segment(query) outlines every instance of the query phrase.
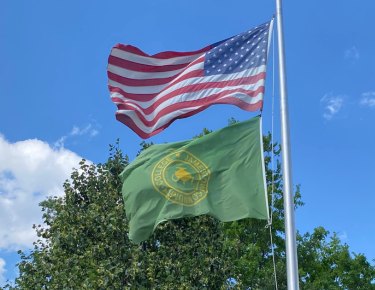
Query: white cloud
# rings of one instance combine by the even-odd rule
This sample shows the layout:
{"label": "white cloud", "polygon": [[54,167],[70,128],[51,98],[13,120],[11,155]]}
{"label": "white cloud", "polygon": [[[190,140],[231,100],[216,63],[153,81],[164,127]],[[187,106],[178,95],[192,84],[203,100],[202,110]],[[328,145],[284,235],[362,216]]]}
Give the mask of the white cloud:
{"label": "white cloud", "polygon": [[335,115],[339,113],[339,112],[342,108],[344,103],[344,96],[339,96],[341,95],[335,96],[330,94],[326,94],[326,95],[322,97],[320,101],[323,106],[324,106],[324,110],[323,117],[327,120],[331,120]]}
{"label": "white cloud", "polygon": [[86,135],[86,134],[90,136],[90,137],[94,137],[95,136],[99,133],[98,130],[94,129],[92,124],[88,124],[86,127],[82,128],[80,128],[76,126],[73,127],[69,135],[74,136],[79,136]]}
{"label": "white cloud", "polygon": [[352,47],[346,50],[345,53],[345,58],[348,59],[355,61],[359,59],[360,57],[360,55],[359,50],[355,47],[357,46],[352,46]]}
{"label": "white cloud", "polygon": [[343,242],[347,242],[348,240],[348,235],[346,231],[343,231],[339,233],[338,234],[339,239]]}
{"label": "white cloud", "polygon": [[4,259],[0,258],[0,287],[5,284],[5,271],[6,273],[5,267],[6,263]]}
{"label": "white cloud", "polygon": [[66,140],[68,136],[64,136],[60,137],[57,141],[54,142],[54,147],[59,148],[63,148]]}
{"label": "white cloud", "polygon": [[67,139],[70,138],[77,136],[80,136],[87,135],[90,137],[94,137],[98,135],[100,133],[99,132],[95,127],[93,124],[88,124],[87,126],[83,127],[74,126],[68,134],[61,137],[56,141],[55,140],[54,145],[56,148],[60,148],[64,147],[64,145]]}
{"label": "white cloud", "polygon": [[21,141],[13,143],[7,141],[4,137],[0,135],[0,245],[0,249],[7,249],[12,250],[31,247],[36,237],[35,231],[32,229],[32,225],[41,223],[41,211],[38,204],[48,196],[63,195],[63,183],[69,177],[73,167],[78,167],[78,163],[82,158],[73,152],[63,148],[52,148],[46,143],[36,139]]}
{"label": "white cloud", "polygon": [[368,107],[375,108],[375,91],[371,91],[373,92],[369,92],[363,93],[360,101],[360,105]]}

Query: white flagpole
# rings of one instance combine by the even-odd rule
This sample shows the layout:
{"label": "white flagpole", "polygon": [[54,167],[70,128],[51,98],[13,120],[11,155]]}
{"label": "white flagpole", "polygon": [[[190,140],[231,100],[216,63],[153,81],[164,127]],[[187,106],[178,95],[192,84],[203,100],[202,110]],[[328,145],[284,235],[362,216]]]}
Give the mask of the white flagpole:
{"label": "white flagpole", "polygon": [[294,216],[294,210],[293,189],[291,171],[290,144],[289,143],[289,130],[288,109],[286,81],[285,59],[283,33],[282,8],[282,0],[276,0],[276,14],[277,20],[278,40],[279,62],[280,94],[281,133],[282,159],[283,180],[284,194],[284,206],[285,224],[286,246],[287,278],[288,290],[299,290],[298,266],[297,257],[296,236]]}

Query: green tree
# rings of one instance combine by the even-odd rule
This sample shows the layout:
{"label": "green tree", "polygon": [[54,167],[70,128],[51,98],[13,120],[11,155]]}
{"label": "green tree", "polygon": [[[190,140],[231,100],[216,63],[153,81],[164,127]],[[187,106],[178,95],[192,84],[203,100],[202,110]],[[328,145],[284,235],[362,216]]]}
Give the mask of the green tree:
{"label": "green tree", "polygon": [[122,156],[121,152],[111,147],[111,156],[105,164],[96,165],[81,161],[79,170],[74,170],[71,176],[71,181],[64,183],[65,197],[51,197],[41,203],[45,227],[35,227],[39,238],[34,244],[34,249],[27,255],[21,252],[21,261],[19,265],[20,274],[16,281],[16,288],[25,289],[122,289],[128,279],[127,269],[131,266],[132,249],[126,235],[128,224],[124,214],[122,199],[119,194],[120,182],[117,176],[127,164],[128,160]]}
{"label": "green tree", "polygon": [[348,245],[341,243],[336,233],[329,237],[329,232],[322,227],[317,227],[312,234],[308,233],[298,237],[299,272],[302,282],[302,289],[326,289],[330,290],[341,289],[375,289],[374,281],[375,277],[375,271],[374,267],[370,265],[365,256],[361,254],[350,254]]}
{"label": "green tree", "polygon": [[[169,221],[161,225],[149,239],[140,245],[131,244],[127,236],[128,224],[121,195],[121,184],[118,175],[128,163],[128,159],[117,146],[111,146],[109,159],[103,164],[89,164],[83,160],[80,164],[80,168],[72,172],[71,179],[64,184],[65,193],[64,197],[51,197],[41,203],[43,212],[44,225],[35,226],[38,237],[31,252],[27,254],[21,252],[20,273],[13,286],[7,285],[6,289],[229,289],[275,289],[273,261],[269,230],[265,221],[249,219],[228,223],[222,223],[208,216],[203,216]],[[337,235],[330,236],[326,230],[320,227],[311,234],[298,235],[298,251],[301,289],[374,289],[375,269],[363,255],[351,254],[347,245],[341,243]],[[277,157],[280,153],[280,145],[272,146],[270,133],[264,139],[264,148],[268,191],[274,193],[272,233],[276,264],[277,280],[280,289],[286,289],[285,252],[281,169]],[[302,205],[299,186],[295,193],[296,208]],[[272,171],[270,164],[272,150],[276,157],[276,168]],[[141,150],[153,144],[141,143]],[[201,134],[208,134],[210,130],[206,130]]]}
{"label": "green tree", "polygon": [[[231,257],[231,263],[232,263],[230,276],[237,280],[236,288],[241,289],[275,289],[273,260],[270,233],[266,222],[260,220],[250,219],[246,219],[235,222],[224,224],[225,235],[232,237],[226,241],[226,249],[227,255]],[[263,137],[267,186],[267,190],[269,194],[269,201],[274,200],[272,210],[273,220],[271,228],[276,267],[277,283],[281,290],[286,288],[285,247],[284,234],[284,216],[282,190],[281,163],[275,158],[275,170],[272,169],[272,154],[276,157],[280,156],[281,149],[278,144],[272,145],[271,133]],[[297,208],[302,205],[299,186],[297,186],[294,201]]]}
{"label": "green tree", "polygon": [[[72,171],[71,180],[64,184],[65,193],[64,197],[51,197],[41,203],[45,226],[35,226],[39,238],[34,244],[34,248],[28,255],[20,251],[21,259],[19,266],[20,273],[13,286],[7,285],[7,289],[205,289],[218,289],[227,282],[222,252],[223,239],[221,230],[222,224],[212,218],[203,216],[198,219],[186,219],[163,224],[155,233],[152,238],[140,245],[133,245],[127,237],[128,225],[124,210],[119,174],[128,163],[128,158],[123,156],[119,148],[111,146],[107,163],[95,165],[82,161],[79,169]],[[141,145],[145,148],[150,145],[145,143]]]}

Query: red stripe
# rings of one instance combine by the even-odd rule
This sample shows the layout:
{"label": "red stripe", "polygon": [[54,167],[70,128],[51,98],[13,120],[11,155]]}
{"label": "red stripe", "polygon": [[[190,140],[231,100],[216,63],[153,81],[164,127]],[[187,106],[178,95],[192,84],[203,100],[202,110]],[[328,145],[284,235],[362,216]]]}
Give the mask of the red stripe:
{"label": "red stripe", "polygon": [[131,99],[137,101],[145,102],[150,101],[156,97],[157,93],[151,94],[136,94],[128,93],[117,87],[115,87],[108,85],[110,86],[108,86],[111,93],[118,93],[122,95],[127,99]]}
{"label": "red stripe", "polygon": [[[240,74],[226,75],[213,77],[204,75],[203,64],[193,71],[185,74],[186,70],[192,65],[204,61],[205,53],[217,44],[214,44],[195,51],[183,52],[168,51],[150,55],[136,47],[129,45],[117,44],[112,50],[108,60],[109,64],[129,71],[129,74],[125,72],[115,73],[107,71],[110,82],[116,82],[115,86],[108,85],[111,94],[111,98],[117,105],[116,119],[128,126],[142,138],[148,138],[158,133],[166,128],[177,119],[189,117],[215,104],[231,104],[248,111],[254,111],[262,108],[263,102],[265,71],[254,76],[240,77]],[[137,72],[150,73],[145,75],[148,79],[132,79]],[[151,105],[144,109],[139,106],[137,102],[149,102]],[[136,122],[147,129],[153,131],[147,134],[137,126]],[[162,76],[165,71],[176,75],[168,76],[161,79],[155,77]],[[250,104],[242,99],[243,95],[252,100],[256,104]],[[146,89],[150,91],[157,89],[158,93],[144,94]],[[200,99],[194,100],[188,100],[188,93]],[[258,88],[251,90],[259,80],[260,84]],[[127,93],[126,90],[133,90],[141,93]],[[148,121],[146,115],[153,119]],[[177,71],[182,70],[182,73],[174,73]],[[161,111],[156,113],[158,107]],[[158,128],[152,129],[157,124]],[[118,112],[123,109],[124,113]],[[237,79],[228,80],[233,77]],[[188,59],[196,59],[191,61]]]}
{"label": "red stripe", "polygon": [[171,65],[167,65],[159,66],[143,64],[138,63],[123,59],[110,55],[108,60],[109,64],[110,64],[126,69],[134,71],[143,72],[164,72],[177,70],[182,69],[188,65],[190,63]]}
{"label": "red stripe", "polygon": [[[152,79],[132,79],[121,76],[108,71],[108,78],[123,85],[138,87],[145,86],[150,86],[168,84],[180,75],[182,74],[182,72],[178,75],[173,76],[168,78]],[[186,78],[199,77],[203,76],[202,71],[200,70],[196,70],[188,73],[184,76],[184,80]],[[130,98],[137,100],[136,96],[135,98]],[[127,95],[128,93],[123,93]]]}
{"label": "red stripe", "polygon": [[[178,110],[184,108],[189,108],[198,106],[206,108],[214,104],[233,104],[245,110],[252,111],[255,106],[258,110],[258,106],[255,104],[250,104],[245,102],[238,98],[229,96],[232,92],[241,92],[251,97],[255,96],[260,93],[264,93],[264,88],[262,85],[256,92],[252,91],[244,90],[228,90],[220,92],[198,100],[181,102],[171,105],[163,109],[150,121],[145,118],[143,114],[136,110],[132,107],[127,106],[123,104],[117,104],[119,110],[123,109],[127,110],[131,110],[135,112],[140,120],[145,126],[150,127],[154,126],[161,117],[170,113]],[[225,97],[227,99],[220,99]],[[121,114],[120,112],[116,114]]]}
{"label": "red stripe", "polygon": [[139,136],[144,139],[146,139],[152,136],[157,134],[162,131],[170,125],[174,120],[172,120],[166,124],[155,130],[150,133],[147,133],[143,131],[134,123],[133,119],[126,115],[116,113],[116,119],[131,129]]}
{"label": "red stripe", "polygon": [[[200,99],[194,100],[187,100],[182,102],[174,103],[168,106],[169,110],[167,113],[164,112],[163,114],[166,114],[173,111],[174,110],[178,110],[184,108],[199,106],[204,106],[207,102],[211,102],[216,103],[219,98],[223,96],[222,93],[226,95],[230,95],[232,93],[237,92],[245,94],[251,97],[255,97],[259,94],[264,92],[264,86],[259,86],[255,91],[253,90],[238,89],[226,90]],[[141,111],[143,115],[150,115],[156,110],[158,106],[153,105],[145,109],[144,109],[137,104],[129,102],[123,102],[120,98],[115,100],[117,106],[119,110],[135,110],[134,105]],[[167,108],[165,108],[154,117],[157,119],[161,112]]]}
{"label": "red stripe", "polygon": [[109,71],[108,72],[108,78],[113,81],[114,81],[123,85],[130,86],[138,87],[145,86],[153,86],[167,84],[177,77],[176,76],[172,76],[168,78],[164,78],[146,79],[133,79],[124,77],[113,73]]}
{"label": "red stripe", "polygon": [[[219,80],[215,82],[205,82],[203,81],[196,84],[188,84],[178,89],[174,90],[161,98],[159,99],[164,101],[171,98],[184,93],[200,91],[200,90],[214,88],[224,88],[228,86],[247,85],[253,84],[262,79],[265,79],[266,74],[263,72],[256,75],[252,76],[245,77],[232,80],[222,81]],[[180,83],[183,80],[188,79],[184,77],[171,83],[168,87],[164,88],[164,91],[176,84]],[[202,72],[203,75],[203,69]]]}
{"label": "red stripe", "polygon": [[[155,102],[149,108],[155,108],[163,102],[167,101],[167,100],[182,94],[187,93],[196,92],[205,89],[220,88],[224,88],[228,86],[246,85],[250,85],[255,83],[262,79],[264,79],[266,74],[264,73],[260,73],[254,76],[246,77],[228,81],[222,81],[201,83],[189,85],[185,85],[180,88],[175,90],[160,98],[155,100]],[[129,98],[129,94],[118,88],[116,88],[115,92],[122,94],[125,98],[130,99],[137,101],[145,101],[147,98],[149,102],[151,100],[158,94],[154,94],[152,98],[151,96],[152,94],[146,95],[130,94],[133,96]],[[169,87],[175,83],[173,83],[164,89],[165,91]],[[142,96],[142,100],[141,100],[136,96]],[[111,86],[110,91],[112,92]]]}
{"label": "red stripe", "polygon": [[152,55],[150,55],[144,52],[138,48],[131,45],[118,44],[113,47],[117,48],[126,52],[128,52],[142,56],[155,58],[158,59],[166,59],[178,57],[189,56],[194,55],[199,53],[203,53],[211,49],[213,47],[210,45],[205,47],[201,49],[194,51],[184,52],[180,52],[170,51],[162,52]]}
{"label": "red stripe", "polygon": [[[177,116],[173,118],[169,121],[153,131],[149,133],[142,131],[134,122],[129,116],[117,113],[116,114],[116,119],[124,124],[130,128],[138,135],[142,138],[146,139],[157,134],[162,131],[166,128],[177,119],[181,119],[189,117],[198,113],[204,110],[214,104],[211,104],[205,107],[201,107],[193,111]],[[232,104],[233,101],[237,102],[235,105],[242,109],[249,111],[255,111],[262,108],[263,104],[263,101],[259,101],[258,103],[252,105],[246,104],[241,104],[241,101],[239,99],[231,100],[228,98],[227,102],[223,102],[222,104],[226,103]]]}

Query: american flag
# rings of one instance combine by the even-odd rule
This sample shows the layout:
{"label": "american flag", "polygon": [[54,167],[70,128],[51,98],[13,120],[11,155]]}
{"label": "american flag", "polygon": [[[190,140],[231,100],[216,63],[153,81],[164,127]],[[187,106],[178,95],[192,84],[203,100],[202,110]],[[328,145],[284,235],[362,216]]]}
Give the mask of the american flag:
{"label": "american flag", "polygon": [[128,126],[141,137],[145,139],[160,132],[170,125],[174,120],[191,116],[214,104],[232,104],[248,111],[254,111],[262,108],[265,87],[266,65],[273,20],[240,34],[196,51],[188,52],[163,52],[150,56],[134,46],[118,44],[112,48],[108,62],[108,84],[112,100],[117,106],[116,119]]}

